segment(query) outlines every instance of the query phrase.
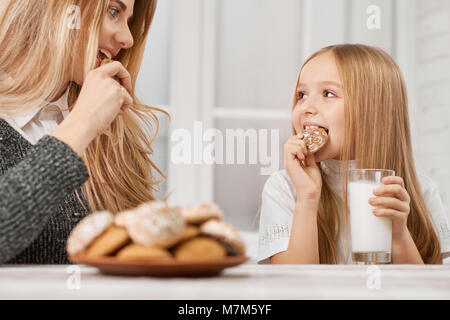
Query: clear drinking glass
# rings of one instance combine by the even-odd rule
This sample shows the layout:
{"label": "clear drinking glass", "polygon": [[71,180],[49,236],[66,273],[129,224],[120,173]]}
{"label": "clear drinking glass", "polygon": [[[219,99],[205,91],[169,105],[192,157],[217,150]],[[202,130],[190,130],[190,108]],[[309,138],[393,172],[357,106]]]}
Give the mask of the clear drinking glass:
{"label": "clear drinking glass", "polygon": [[373,190],[383,185],[381,181],[383,177],[396,175],[394,170],[376,169],[354,169],[349,170],[348,191],[350,218],[350,224],[353,262],[367,264],[390,263],[391,259],[392,229],[392,221],[388,218],[375,216],[372,211],[375,207],[369,204],[369,198],[374,197]]}

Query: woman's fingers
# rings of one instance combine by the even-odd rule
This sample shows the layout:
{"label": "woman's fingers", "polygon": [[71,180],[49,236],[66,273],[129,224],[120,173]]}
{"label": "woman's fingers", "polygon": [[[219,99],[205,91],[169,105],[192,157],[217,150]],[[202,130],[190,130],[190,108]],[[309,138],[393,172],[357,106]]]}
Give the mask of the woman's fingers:
{"label": "woman's fingers", "polygon": [[106,73],[109,77],[113,78],[114,76],[118,77],[121,83],[125,88],[128,92],[132,92],[132,85],[131,76],[129,73],[121,63],[117,61],[114,61],[114,62],[101,66],[102,71]]}

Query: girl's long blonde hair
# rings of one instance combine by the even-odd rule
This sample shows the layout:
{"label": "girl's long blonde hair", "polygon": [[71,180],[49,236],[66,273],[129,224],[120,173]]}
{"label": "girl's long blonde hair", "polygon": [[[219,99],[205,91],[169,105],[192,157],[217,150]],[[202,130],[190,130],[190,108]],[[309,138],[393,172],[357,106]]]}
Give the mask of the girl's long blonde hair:
{"label": "girl's long blonde hair", "polygon": [[[41,0],[2,0],[0,6],[0,112],[9,115],[22,114],[32,109],[45,107],[49,98],[55,96],[69,86],[69,111],[73,108],[81,89],[75,82],[66,83],[77,66],[83,66],[84,75],[95,68],[101,28],[111,0]],[[153,179],[152,169],[156,170],[164,180],[165,176],[149,158],[154,153],[151,146],[158,133],[159,123],[155,111],[167,113],[161,109],[145,105],[131,92],[134,102],[124,114],[116,118],[106,132],[93,140],[82,157],[88,169],[90,177],[82,188],[82,193],[89,206],[88,211],[109,210],[114,213],[136,206],[143,202],[155,199],[153,194],[160,182]],[[134,17],[129,25],[134,41],[134,47],[122,51],[115,59],[121,62],[131,75],[134,89],[143,57],[146,40],[156,7],[156,0],[135,0]],[[81,195],[77,193],[79,200],[84,205]]]}
{"label": "girl's long blonde hair", "polygon": [[[341,164],[343,199],[336,195],[330,186],[320,167],[323,183],[318,213],[319,247],[320,262],[327,264],[338,264],[337,245],[344,225],[347,234],[348,226],[348,208],[347,185],[349,162],[353,150],[356,168],[393,169],[397,176],[402,177],[411,199],[407,226],[418,249],[425,263],[442,263],[439,239],[435,230],[419,184],[414,164],[409,121],[406,88],[400,69],[390,56],[381,49],[359,44],[345,44],[326,47],[315,53],[307,59],[302,68],[312,59],[323,53],[329,52],[333,53],[344,89],[345,129],[344,138],[341,154]],[[292,110],[297,103],[297,95],[295,89],[292,104]],[[295,88],[297,88],[300,76],[300,70]],[[296,129],[292,128],[294,135]]]}

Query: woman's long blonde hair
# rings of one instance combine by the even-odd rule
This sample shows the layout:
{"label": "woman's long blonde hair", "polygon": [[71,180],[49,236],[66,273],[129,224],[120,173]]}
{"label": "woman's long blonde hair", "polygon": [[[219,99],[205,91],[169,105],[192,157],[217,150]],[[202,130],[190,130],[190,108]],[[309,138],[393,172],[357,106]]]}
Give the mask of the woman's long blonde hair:
{"label": "woman's long blonde hair", "polygon": [[[0,112],[10,115],[21,114],[37,107],[42,109],[50,98],[67,89],[67,80],[78,65],[83,66],[84,75],[95,67],[101,27],[109,6],[110,0],[41,0],[2,0],[0,6]],[[134,102],[124,114],[116,118],[106,132],[93,140],[82,157],[88,169],[90,177],[82,188],[82,193],[89,206],[88,211],[109,210],[114,213],[136,206],[143,202],[155,199],[153,194],[160,182],[153,179],[152,169],[156,170],[164,180],[165,176],[149,158],[154,153],[151,146],[158,133],[159,123],[154,111],[167,113],[161,109],[145,105],[132,93]],[[129,25],[134,41],[134,47],[122,51],[115,59],[121,62],[131,75],[134,89],[143,57],[146,40],[156,7],[156,0],[135,0],[134,17]],[[69,109],[72,109],[81,89],[76,83],[70,81],[69,102]],[[77,191],[80,202],[84,205],[80,195]]]}
{"label": "woman's long blonde hair", "polygon": [[[320,167],[323,183],[318,213],[318,229],[320,262],[327,264],[339,264],[337,246],[343,226],[348,230],[348,217],[347,178],[352,150],[356,168],[394,169],[397,176],[402,177],[411,199],[407,226],[418,249],[425,263],[442,263],[439,239],[435,230],[419,184],[414,164],[409,121],[406,88],[400,69],[390,56],[381,49],[359,44],[345,44],[326,47],[315,53],[307,59],[302,68],[312,59],[323,53],[329,52],[333,53],[344,89],[345,129],[344,138],[341,154],[341,164],[343,199],[337,196],[330,186]],[[292,110],[297,103],[297,95],[295,89],[292,104]],[[295,88],[297,88],[300,76],[300,70]]]}

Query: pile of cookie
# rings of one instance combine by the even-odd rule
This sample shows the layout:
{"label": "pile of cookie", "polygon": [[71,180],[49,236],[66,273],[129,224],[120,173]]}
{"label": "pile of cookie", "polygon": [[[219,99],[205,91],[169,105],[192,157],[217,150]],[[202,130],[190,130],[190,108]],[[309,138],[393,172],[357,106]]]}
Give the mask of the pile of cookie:
{"label": "pile of cookie", "polygon": [[162,201],[149,201],[133,209],[123,211],[115,215],[108,211],[100,211],[89,215],[81,221],[72,231],[67,242],[67,251],[70,256],[82,256],[88,258],[96,258],[108,256],[113,256],[121,260],[157,260],[200,261],[215,261],[223,259],[228,256],[240,256],[245,255],[245,244],[237,229],[223,220],[223,212],[216,204],[201,204],[183,208],[168,205]]}

